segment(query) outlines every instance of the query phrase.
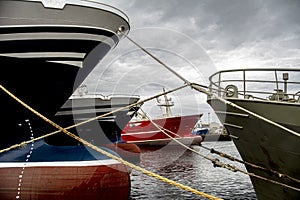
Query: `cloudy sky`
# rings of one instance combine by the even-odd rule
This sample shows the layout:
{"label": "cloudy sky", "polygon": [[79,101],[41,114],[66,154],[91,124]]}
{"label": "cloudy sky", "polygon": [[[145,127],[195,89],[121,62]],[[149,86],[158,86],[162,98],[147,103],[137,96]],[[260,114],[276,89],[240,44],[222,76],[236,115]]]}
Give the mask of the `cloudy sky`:
{"label": "cloudy sky", "polygon": [[[118,8],[126,13],[130,20],[131,29],[128,35],[130,37],[186,79],[190,81],[208,85],[208,77],[217,70],[237,68],[286,67],[300,67],[300,0],[163,0],[132,0],[128,1],[112,0],[106,0],[105,2]],[[113,93],[121,94],[140,95],[142,99],[160,93],[163,87],[168,90],[183,85],[182,81],[140,50],[125,38],[120,41],[117,47],[102,60],[86,81],[90,92],[97,92],[107,95]],[[209,113],[214,114],[206,102],[206,96],[187,88],[170,95],[175,104],[173,110],[174,114],[187,114],[204,113],[203,121],[207,121]],[[155,101],[145,104],[144,108],[148,114],[158,115],[160,111]]]}

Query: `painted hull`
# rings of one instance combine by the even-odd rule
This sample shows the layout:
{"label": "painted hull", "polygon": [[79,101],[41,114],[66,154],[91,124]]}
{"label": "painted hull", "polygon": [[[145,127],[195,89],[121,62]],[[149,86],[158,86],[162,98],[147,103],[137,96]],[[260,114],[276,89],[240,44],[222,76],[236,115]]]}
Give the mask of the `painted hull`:
{"label": "painted hull", "polygon": [[[54,115],[94,68],[97,64],[112,48],[116,46],[120,39],[116,32],[121,25],[127,33],[129,26],[127,19],[109,10],[99,7],[100,3],[95,3],[88,1],[74,1],[75,4],[70,4],[62,5],[66,1],[1,0],[0,5],[0,61],[1,71],[0,76],[1,84],[19,98],[50,119],[54,120]],[[1,132],[2,138],[0,144],[0,149],[28,139],[31,136],[23,133],[27,131],[25,120],[29,119],[33,124],[32,128],[35,132],[35,136],[44,134],[54,130],[50,125],[39,119],[6,94],[0,91],[0,107],[1,113],[0,120],[6,123],[1,123]]]}
{"label": "painted hull", "polygon": [[[138,145],[157,145],[178,144],[172,140],[172,139],[162,132],[154,125],[148,120],[143,121],[132,121],[127,124],[123,130],[121,134],[122,140],[128,143],[134,143]],[[172,132],[173,133],[165,132],[173,138],[177,139],[185,144],[199,144],[202,140],[202,136],[192,134],[192,131],[196,123],[202,115],[192,115],[188,116],[171,117],[151,120],[156,124]]]}
{"label": "painted hull", "polygon": [[[299,151],[300,138],[290,133],[240,111],[229,106],[225,106],[224,103],[216,99],[210,99],[208,102],[212,107],[226,128],[238,150],[243,160],[266,168],[271,169],[290,176],[299,180],[300,178],[299,168],[300,164],[300,149]],[[295,131],[300,133],[300,119],[299,115],[300,111],[300,105],[293,103],[283,103],[267,101],[260,101],[241,99],[230,99],[230,101],[236,104]],[[300,192],[263,180],[250,176],[258,199],[262,200],[279,199],[300,199]],[[248,172],[253,173],[271,180],[274,180],[300,189],[300,184],[293,181],[284,179],[267,172],[246,166]]]}
{"label": "painted hull", "polygon": [[[116,32],[121,27],[125,34],[129,31],[128,19],[124,15],[120,15],[118,10],[95,1],[55,1],[33,0],[0,0],[0,80],[2,85],[23,101],[48,118],[60,124],[54,117],[56,113],[99,62],[111,49],[115,47],[121,38]],[[128,199],[130,191],[129,171],[125,166],[99,153],[88,150],[83,145],[59,146],[52,146],[41,141],[24,147],[0,154],[0,199],[123,199]],[[56,129],[37,117],[2,91],[0,92],[1,132],[0,149],[52,132]],[[53,144],[61,145],[61,140],[52,140]]]}
{"label": "painted hull", "polygon": [[[91,199],[128,199],[130,194],[130,176],[129,168],[122,164],[99,153],[83,146],[61,146],[59,147],[48,145],[41,140],[33,145],[28,145],[21,149],[13,150],[0,155],[0,177],[1,181],[0,188],[0,199],[6,200],[11,199]],[[111,150],[105,149],[107,151],[114,154]]]}
{"label": "painted hull", "polygon": [[19,193],[17,186],[18,181],[16,178],[16,174],[20,173],[20,167],[0,168],[1,179],[2,181],[0,188],[0,196],[2,200],[15,199],[35,199],[43,200],[41,199],[63,199],[61,200],[72,199],[128,199],[130,191],[130,184],[128,175],[115,169],[109,166],[87,166],[79,167],[76,166],[72,167],[26,167],[26,173],[22,179],[22,186]]}
{"label": "painted hull", "polygon": [[141,150],[136,144],[121,142],[119,143],[113,143],[102,145],[105,147],[110,149],[114,151],[123,159],[131,163],[136,164],[140,164],[141,158]]}
{"label": "painted hull", "polygon": [[[123,159],[133,163],[139,163],[140,159],[140,149],[134,144],[128,144],[121,141],[121,131],[132,118],[135,113],[139,108],[138,105],[131,108],[127,108],[109,115],[71,129],[71,132],[76,134],[87,141],[97,145],[108,147],[110,149],[117,152]],[[74,96],[68,100],[56,114],[56,119],[65,127],[86,121],[86,120],[100,116],[135,103],[140,99],[136,96],[113,96],[105,97],[101,95],[83,95],[81,96]],[[61,144],[68,145],[74,145],[78,142],[74,140],[62,133],[46,139],[49,143],[57,144],[59,140]]]}
{"label": "painted hull", "polygon": [[[56,114],[55,119],[64,127],[72,126],[72,125],[84,122],[85,121],[105,114],[106,116],[81,125],[71,129],[71,131],[87,141],[92,143],[96,145],[101,145],[105,144],[118,142],[120,139],[122,130],[125,126],[132,118],[135,112],[140,108],[136,106],[131,108],[127,108],[111,114],[106,114],[108,113],[135,103],[139,100],[139,97],[133,96],[114,97],[106,98],[102,96],[88,95],[84,95],[82,96],[74,97],[68,100]],[[76,144],[76,140],[72,142],[64,133],[56,136],[49,139],[48,142],[55,143],[58,139],[63,137],[64,139],[60,141],[66,145],[69,143]]]}

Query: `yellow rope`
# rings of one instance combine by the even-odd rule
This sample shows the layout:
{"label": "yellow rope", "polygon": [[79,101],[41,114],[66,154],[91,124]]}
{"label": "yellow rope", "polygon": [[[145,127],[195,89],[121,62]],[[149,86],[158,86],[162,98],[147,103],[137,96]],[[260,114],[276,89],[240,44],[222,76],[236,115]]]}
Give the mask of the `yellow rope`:
{"label": "yellow rope", "polygon": [[[166,133],[166,131],[170,133],[179,136],[181,139],[182,137],[171,131],[160,126],[151,120],[146,114],[143,110],[142,111],[148,120],[159,130],[171,139],[188,150],[189,150],[206,159],[210,161],[216,166],[224,168],[234,172],[238,172],[237,171],[250,176],[255,177],[262,180],[268,181],[275,184],[288,188],[295,190],[300,192],[300,188],[298,188],[270,179],[258,175],[253,173],[250,173],[239,168],[222,162],[217,159],[215,159],[208,157],[193,149],[189,147],[170,135]],[[268,169],[252,164],[250,166],[265,170],[269,170],[269,171],[281,176],[289,179],[299,183],[299,180],[295,178],[289,176],[285,174],[280,174],[279,172],[275,171],[271,171]],[[242,163],[245,164],[249,164],[247,163]]]}
{"label": "yellow rope", "polygon": [[[191,88],[196,90],[209,96],[213,97],[230,106],[234,108],[236,108],[249,114],[259,119],[286,131],[298,137],[300,137],[300,133],[299,133],[279,124],[262,116],[250,111],[243,107],[239,106],[236,104],[223,98],[217,96],[203,88],[208,88],[207,86],[201,85],[194,83],[189,82],[189,81],[176,72],[171,68],[163,62],[148,51],[141,46],[127,35],[123,33],[123,32],[119,30],[118,33],[122,34],[125,37],[144,52],[171,72],[176,76],[182,80],[183,80],[185,84],[186,84],[192,87]],[[261,177],[255,174],[251,173],[248,174],[250,175],[268,181],[269,181],[276,184],[299,191],[300,191],[300,188],[297,188],[284,184],[268,179],[264,177]],[[296,179],[291,177],[292,180],[299,182],[300,181]]]}
{"label": "yellow rope", "polygon": [[[118,109],[116,109],[112,111],[86,120],[67,127],[65,128],[66,130],[82,125],[87,123],[104,117],[115,113],[134,106],[141,105],[146,102],[156,98],[165,94],[167,94],[184,88],[188,86],[187,85],[183,85],[183,86],[178,87],[168,91],[162,93],[145,99],[140,101]],[[62,131],[61,130],[57,130],[57,131],[52,132],[39,137],[35,138],[31,140],[25,141],[18,144],[13,145],[7,148],[0,150],[0,154],[1,153],[20,147],[21,147],[27,144],[31,143],[58,133]],[[5,88],[1,86],[2,90],[7,91],[5,92],[12,96]],[[20,103],[23,105],[22,101],[17,101]],[[14,96],[11,97],[15,98]],[[26,105],[25,103],[24,107]]]}
{"label": "yellow rope", "polygon": [[154,173],[148,170],[142,168],[124,160],[123,159],[113,155],[92,144],[73,134],[64,128],[55,123],[38,112],[22,101],[10,92],[0,84],[0,88],[10,96],[22,105],[41,118],[53,126],[71,137],[93,149],[109,157],[118,161],[123,164],[143,173],[170,184],[185,190],[201,196],[207,198],[214,200],[219,200],[222,198],[218,198],[212,195],[207,194],[203,192],[201,192],[188,186],[181,184],[169,179]]}

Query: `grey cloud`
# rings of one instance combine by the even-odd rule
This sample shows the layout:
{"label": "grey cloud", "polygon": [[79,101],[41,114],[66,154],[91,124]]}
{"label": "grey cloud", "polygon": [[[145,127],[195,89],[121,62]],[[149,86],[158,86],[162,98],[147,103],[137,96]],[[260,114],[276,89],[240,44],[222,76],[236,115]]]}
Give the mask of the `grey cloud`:
{"label": "grey cloud", "polygon": [[[296,0],[176,0],[153,0],[149,1],[143,0],[128,1],[106,0],[108,4],[112,4],[123,11],[129,16],[131,23],[131,30],[128,35],[153,53],[187,79],[203,83],[208,80],[208,76],[218,69],[249,67],[300,67],[300,1]],[[162,86],[172,88],[182,84],[180,80],[131,44],[127,39],[123,39],[116,48],[104,59],[90,76],[89,84],[94,90],[106,93],[116,92],[121,93],[138,93],[143,96],[147,96],[160,92]],[[182,103],[186,108],[187,112],[192,112],[194,103],[188,99],[185,92],[176,94],[183,97]],[[196,108],[194,112],[209,109],[203,105],[200,109]]]}

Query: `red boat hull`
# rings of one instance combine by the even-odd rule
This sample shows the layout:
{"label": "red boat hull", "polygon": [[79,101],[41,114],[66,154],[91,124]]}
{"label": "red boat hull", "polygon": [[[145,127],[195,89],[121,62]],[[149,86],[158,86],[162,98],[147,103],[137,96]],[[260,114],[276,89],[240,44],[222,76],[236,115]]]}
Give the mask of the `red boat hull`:
{"label": "red boat hull", "polygon": [[140,162],[140,157],[141,151],[139,147],[135,144],[125,143],[110,143],[112,144],[107,144],[103,146],[107,148],[108,148],[116,152],[120,157],[129,162],[135,164],[139,164]]}
{"label": "red boat hull", "polygon": [[[135,121],[130,122],[126,125],[121,134],[123,140],[128,143],[134,143],[138,145],[162,145],[169,144],[173,137],[174,138],[186,144],[194,144],[199,143],[203,140],[201,136],[192,134],[192,131],[195,125],[202,115],[191,115],[185,116],[171,117],[151,120],[156,124],[171,132],[166,131],[167,135],[161,131],[149,120]],[[177,144],[176,142],[172,142],[172,144]]]}
{"label": "red boat hull", "polygon": [[[14,199],[36,199],[40,200],[59,199],[65,200],[70,199],[90,200],[95,199],[128,199],[130,194],[130,175],[127,167],[120,163],[110,164],[108,165],[99,163],[98,164],[75,166],[53,166],[55,164],[51,162],[50,166],[25,166],[30,163],[24,164],[25,168],[21,167],[21,165],[18,167],[1,167],[0,170],[1,177],[0,192],[0,199],[7,200]],[[69,165],[68,162],[60,162],[60,165]]]}

